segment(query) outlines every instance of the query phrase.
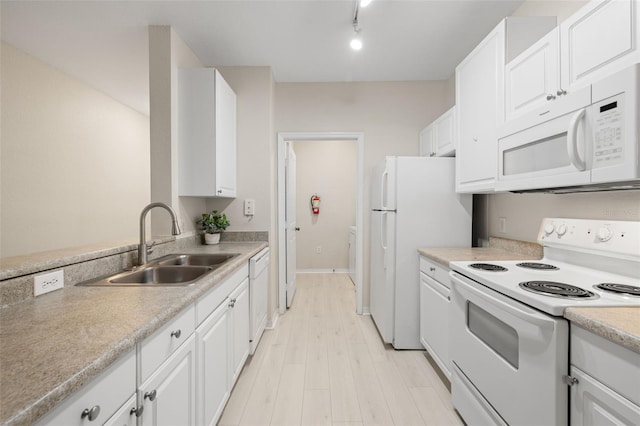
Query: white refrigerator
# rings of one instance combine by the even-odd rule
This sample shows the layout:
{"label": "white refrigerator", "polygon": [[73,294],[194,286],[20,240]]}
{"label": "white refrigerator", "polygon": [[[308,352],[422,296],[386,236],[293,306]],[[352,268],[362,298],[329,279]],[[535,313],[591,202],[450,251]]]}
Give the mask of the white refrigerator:
{"label": "white refrigerator", "polygon": [[471,242],[472,198],[471,194],[455,194],[455,159],[440,157],[387,157],[374,168],[371,176],[370,293],[370,313],[385,343],[390,343],[397,349],[422,349],[419,326],[419,256],[417,249],[421,247],[469,247]]}

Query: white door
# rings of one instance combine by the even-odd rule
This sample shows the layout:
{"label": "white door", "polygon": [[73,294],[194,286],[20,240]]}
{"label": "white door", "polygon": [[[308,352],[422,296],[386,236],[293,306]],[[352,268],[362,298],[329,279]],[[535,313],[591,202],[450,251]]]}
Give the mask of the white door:
{"label": "white door", "polygon": [[288,309],[291,305],[296,291],[296,216],[296,157],[293,148],[292,142],[287,142],[287,150],[285,164],[285,226],[286,230],[285,234],[286,238],[286,305]]}

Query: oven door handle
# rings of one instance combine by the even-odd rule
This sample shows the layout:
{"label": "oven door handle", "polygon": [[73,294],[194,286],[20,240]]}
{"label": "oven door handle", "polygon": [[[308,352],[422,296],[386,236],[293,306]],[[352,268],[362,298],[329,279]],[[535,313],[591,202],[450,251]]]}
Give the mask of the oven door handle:
{"label": "oven door handle", "polygon": [[482,300],[492,305],[501,310],[519,318],[542,329],[546,329],[553,330],[555,326],[555,322],[551,319],[531,313],[525,311],[516,306],[504,302],[484,292],[480,291],[469,285],[466,285],[456,273],[452,272],[451,276],[452,280],[451,282],[452,286],[457,291],[468,299],[471,296]]}

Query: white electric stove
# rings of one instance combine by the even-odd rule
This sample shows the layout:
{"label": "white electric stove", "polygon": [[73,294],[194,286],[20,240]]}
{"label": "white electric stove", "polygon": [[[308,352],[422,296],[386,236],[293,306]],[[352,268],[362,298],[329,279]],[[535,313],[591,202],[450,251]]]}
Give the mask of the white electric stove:
{"label": "white electric stove", "polygon": [[542,221],[537,241],[544,247],[543,259],[521,261],[451,262],[451,311],[452,397],[454,405],[469,424],[565,425],[568,421],[568,389],[563,377],[569,373],[569,322],[562,316],[567,307],[591,307],[640,306],[640,222],[549,218]]}

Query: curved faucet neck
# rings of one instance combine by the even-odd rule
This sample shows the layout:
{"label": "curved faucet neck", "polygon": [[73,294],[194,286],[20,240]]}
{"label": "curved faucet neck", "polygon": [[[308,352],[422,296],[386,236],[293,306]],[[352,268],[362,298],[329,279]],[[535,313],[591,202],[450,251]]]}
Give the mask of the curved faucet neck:
{"label": "curved faucet neck", "polygon": [[160,202],[154,202],[143,208],[140,217],[140,241],[138,249],[138,266],[147,263],[146,229],[145,224],[147,214],[152,209],[156,207],[160,207],[168,211],[172,219],[172,235],[179,235],[181,232],[175,211],[167,204]]}

